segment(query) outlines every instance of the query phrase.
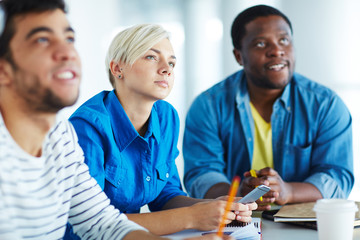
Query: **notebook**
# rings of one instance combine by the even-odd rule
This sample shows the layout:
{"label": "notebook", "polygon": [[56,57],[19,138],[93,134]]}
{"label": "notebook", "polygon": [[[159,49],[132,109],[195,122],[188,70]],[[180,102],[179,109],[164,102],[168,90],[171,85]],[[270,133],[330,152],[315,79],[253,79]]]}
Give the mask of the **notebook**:
{"label": "notebook", "polygon": [[[224,231],[223,229],[224,234],[233,236],[236,240],[260,240],[262,239],[261,230],[261,218],[259,218],[253,217],[251,223],[241,223],[243,222],[234,221],[231,223],[225,226]],[[203,235],[211,233],[216,233],[216,231],[208,231],[210,232],[205,232],[201,234]]]}

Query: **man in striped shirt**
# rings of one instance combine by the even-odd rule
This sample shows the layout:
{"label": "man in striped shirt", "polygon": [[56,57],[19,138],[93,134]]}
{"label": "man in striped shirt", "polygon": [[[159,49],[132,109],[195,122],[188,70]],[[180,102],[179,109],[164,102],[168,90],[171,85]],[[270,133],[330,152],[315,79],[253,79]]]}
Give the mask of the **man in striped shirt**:
{"label": "man in striped shirt", "polygon": [[[1,4],[0,22],[2,26],[0,40],[0,239],[62,239],[67,221],[72,224],[75,232],[83,239],[162,239],[149,233],[145,229],[130,221],[110,204],[108,199],[94,179],[90,177],[88,168],[84,163],[83,153],[77,142],[75,131],[69,122],[58,118],[57,112],[63,108],[74,104],[78,97],[81,69],[79,56],[74,47],[74,32],[67,21],[63,0],[3,0]],[[205,239],[216,239],[214,235]]]}

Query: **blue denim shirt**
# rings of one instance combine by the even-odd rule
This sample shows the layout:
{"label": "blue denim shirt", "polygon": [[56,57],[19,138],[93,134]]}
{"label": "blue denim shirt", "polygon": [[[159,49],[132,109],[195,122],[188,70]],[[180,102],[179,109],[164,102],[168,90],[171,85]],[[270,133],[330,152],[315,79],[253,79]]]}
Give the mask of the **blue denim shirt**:
{"label": "blue denim shirt", "polygon": [[[293,78],[285,88],[281,96],[275,101],[271,118],[274,168],[286,182],[305,182],[310,183],[317,187],[324,198],[346,198],[354,185],[352,139],[352,118],[344,103],[333,91],[298,74],[294,74]],[[212,185],[222,182],[228,182],[236,175],[243,176],[244,172],[250,169],[253,155],[254,125],[249,103],[249,98],[245,76],[242,69],[204,92],[195,99],[187,115],[183,145],[183,152],[185,164],[184,184],[190,195],[202,199]]]}
{"label": "blue denim shirt", "polygon": [[133,126],[118,99],[114,91],[103,91],[87,101],[74,112],[70,119],[78,135],[79,143],[85,153],[85,161],[89,166],[90,174],[94,177],[110,199],[112,204],[122,212],[129,213],[138,213],[141,207],[148,204],[151,211],[161,210],[165,203],[174,197],[180,195],[186,195],[182,190],[175,161],[179,153],[177,146],[179,130],[179,119],[176,111],[167,101],[157,101],[153,106],[148,124],[148,129],[144,137],[140,136]]}

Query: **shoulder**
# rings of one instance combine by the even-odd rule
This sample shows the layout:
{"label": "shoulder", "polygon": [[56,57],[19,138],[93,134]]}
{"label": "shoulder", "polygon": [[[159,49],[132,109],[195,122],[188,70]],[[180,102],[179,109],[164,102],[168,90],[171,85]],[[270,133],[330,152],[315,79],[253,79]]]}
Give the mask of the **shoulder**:
{"label": "shoulder", "polygon": [[50,152],[56,156],[57,154],[61,155],[64,159],[68,159],[68,161],[72,161],[81,162],[83,161],[83,153],[82,149],[78,146],[78,138],[73,126],[68,120],[58,115],[56,123],[53,128],[49,132],[45,141],[45,150],[48,146],[49,150],[45,152]]}
{"label": "shoulder", "polygon": [[206,90],[196,97],[191,106],[190,111],[196,113],[202,110],[207,112],[216,109],[222,108],[222,106],[227,108],[235,104],[236,100],[236,95],[239,90],[242,81],[244,80],[243,75],[243,70],[239,70],[241,71],[236,72],[225,79]]}
{"label": "shoulder", "polygon": [[295,90],[300,92],[303,94],[315,96],[321,98],[328,98],[337,97],[336,93],[332,90],[331,89],[304,76],[297,73],[295,73],[293,79],[293,83],[292,83]]}
{"label": "shoulder", "polygon": [[295,74],[293,79],[291,93],[293,96],[294,104],[300,104],[308,109],[317,109],[325,115],[332,114],[343,114],[349,112],[346,105],[340,97],[334,91],[327,87],[323,85],[309,79],[299,74]]}
{"label": "shoulder", "polygon": [[110,117],[105,105],[105,100],[108,96],[110,92],[108,91],[102,91],[88,100],[84,103],[71,115],[69,119],[76,129],[81,128],[85,124],[89,124],[95,126],[100,126],[107,123],[110,123]]}
{"label": "shoulder", "polygon": [[74,112],[70,118],[80,117],[89,117],[99,115],[97,114],[103,115],[106,111],[105,105],[104,102],[110,92],[108,91],[102,91],[86,101]]}
{"label": "shoulder", "polygon": [[49,142],[57,141],[54,139],[66,139],[70,141],[77,141],[77,137],[75,133],[74,129],[70,122],[65,118],[60,115],[57,115],[56,123],[49,131],[47,139],[51,141]]}

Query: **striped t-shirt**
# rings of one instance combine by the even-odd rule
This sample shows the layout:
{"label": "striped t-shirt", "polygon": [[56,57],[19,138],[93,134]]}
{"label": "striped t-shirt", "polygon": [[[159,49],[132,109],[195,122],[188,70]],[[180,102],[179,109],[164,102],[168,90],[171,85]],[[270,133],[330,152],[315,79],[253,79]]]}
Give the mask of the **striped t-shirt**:
{"label": "striped t-shirt", "polygon": [[71,124],[67,121],[58,120],[54,127],[48,133],[43,144],[42,157],[33,157],[20,148],[12,138],[7,129],[0,114],[0,240],[9,239],[13,240],[20,239],[62,239],[67,221],[72,224],[75,232],[83,239],[120,239],[129,232],[143,228],[128,220],[126,216],[109,204],[109,200],[93,178],[91,178],[87,166],[84,162],[83,152],[77,142],[77,137]]}

